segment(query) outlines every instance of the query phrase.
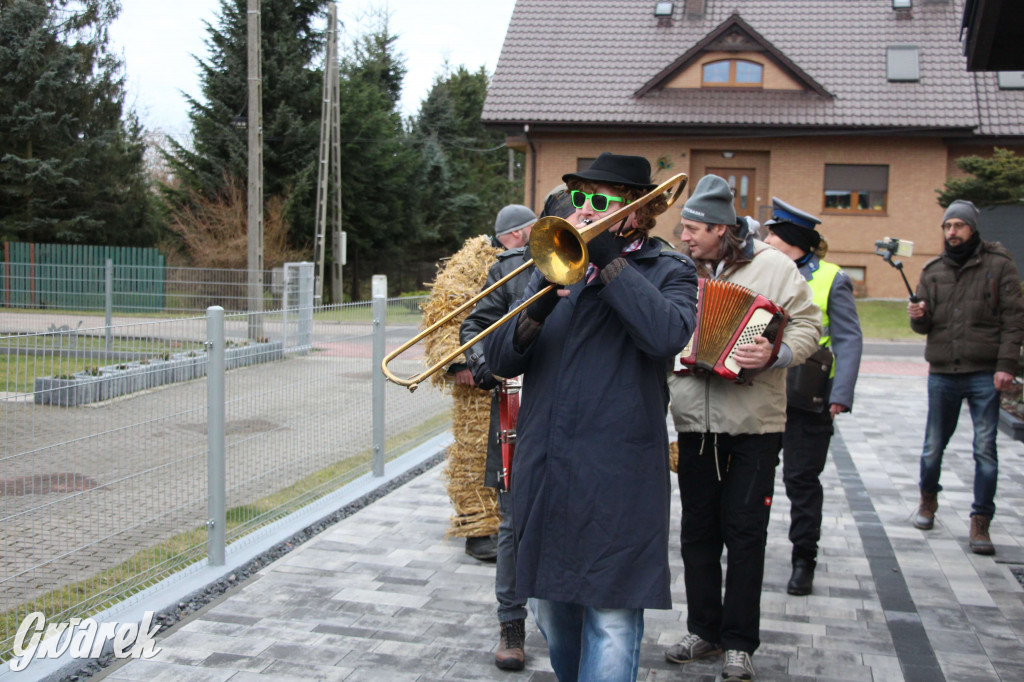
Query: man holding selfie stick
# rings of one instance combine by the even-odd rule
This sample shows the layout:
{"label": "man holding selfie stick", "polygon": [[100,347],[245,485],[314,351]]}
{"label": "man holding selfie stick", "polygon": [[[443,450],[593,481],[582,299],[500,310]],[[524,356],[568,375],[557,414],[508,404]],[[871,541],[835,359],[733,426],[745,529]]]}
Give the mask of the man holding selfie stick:
{"label": "man holding selfie stick", "polygon": [[948,205],[942,224],[945,246],[942,254],[924,266],[914,300],[907,305],[912,330],[927,335],[925,356],[929,364],[927,425],[920,466],[920,504],[913,523],[920,530],[932,530],[937,504],[943,452],[957,425],[962,402],[967,399],[974,427],[974,496],[970,519],[970,551],[988,556],[995,553],[988,530],[994,514],[998,467],[996,441],[1000,391],[1008,389],[1020,370],[1021,343],[1024,338],[1024,307],[1019,276],[1011,254],[998,242],[982,242],[978,229],[979,211],[971,201],[957,200]]}

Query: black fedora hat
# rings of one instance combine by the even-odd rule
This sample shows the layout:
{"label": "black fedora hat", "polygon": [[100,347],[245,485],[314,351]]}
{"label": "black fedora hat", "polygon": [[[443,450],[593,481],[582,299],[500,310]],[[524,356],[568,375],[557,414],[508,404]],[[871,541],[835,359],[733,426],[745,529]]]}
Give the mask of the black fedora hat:
{"label": "black fedora hat", "polygon": [[640,188],[646,191],[653,189],[656,185],[650,182],[650,163],[646,158],[638,156],[622,155],[604,152],[597,157],[588,169],[575,173],[566,174],[561,177],[564,182],[574,179]]}

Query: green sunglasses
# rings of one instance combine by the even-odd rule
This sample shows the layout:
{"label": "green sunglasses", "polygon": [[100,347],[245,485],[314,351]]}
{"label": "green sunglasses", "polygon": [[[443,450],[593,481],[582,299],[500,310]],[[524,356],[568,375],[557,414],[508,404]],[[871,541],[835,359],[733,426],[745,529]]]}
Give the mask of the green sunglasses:
{"label": "green sunglasses", "polygon": [[597,212],[603,212],[608,210],[611,201],[625,202],[625,199],[621,197],[610,196],[606,194],[596,193],[587,193],[580,190],[571,190],[570,195],[573,206],[578,209],[583,209],[589,198],[592,208]]}

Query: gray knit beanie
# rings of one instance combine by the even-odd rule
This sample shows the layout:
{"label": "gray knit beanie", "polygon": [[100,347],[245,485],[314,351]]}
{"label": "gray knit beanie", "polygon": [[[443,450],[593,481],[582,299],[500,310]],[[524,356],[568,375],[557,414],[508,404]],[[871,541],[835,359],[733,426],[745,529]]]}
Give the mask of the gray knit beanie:
{"label": "gray knit beanie", "polygon": [[523,229],[535,223],[538,219],[534,212],[525,205],[512,204],[504,207],[499,211],[496,218],[494,227],[496,236],[501,235],[516,230]]}
{"label": "gray knit beanie", "polygon": [[713,225],[718,224],[734,225],[737,219],[733,203],[733,196],[727,181],[716,175],[711,174],[703,177],[697,184],[692,195],[686,202],[682,210],[682,218]]}
{"label": "gray knit beanie", "polygon": [[969,225],[974,232],[978,232],[978,222],[980,215],[980,211],[971,201],[965,200],[955,200],[950,204],[945,213],[943,218],[943,222],[951,218],[960,219]]}

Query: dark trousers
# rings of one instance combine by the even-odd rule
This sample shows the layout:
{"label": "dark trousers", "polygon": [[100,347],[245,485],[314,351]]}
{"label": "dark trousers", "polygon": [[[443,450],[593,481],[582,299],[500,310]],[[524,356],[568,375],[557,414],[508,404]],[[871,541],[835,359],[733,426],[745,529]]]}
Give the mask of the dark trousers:
{"label": "dark trousers", "polygon": [[495,592],[498,603],[497,612],[499,623],[526,619],[526,599],[516,598],[516,555],[511,494],[500,489],[497,493],[500,511],[502,516],[497,536],[497,550],[495,580]]}
{"label": "dark trousers", "polygon": [[832,418],[829,412],[814,413],[790,407],[787,411],[787,419],[783,440],[783,478],[787,495],[791,503],[789,539],[793,546],[791,558],[815,561],[821,532],[823,497],[820,475],[824,468],[831,438],[834,431]]}
{"label": "dark trousers", "polygon": [[[681,545],[687,601],[689,631],[726,649],[735,649],[753,653],[759,646],[760,602],[768,524],[782,434],[706,434],[680,433],[679,438],[679,457],[678,476],[682,507]],[[723,548],[728,549],[724,598],[722,592],[723,577],[721,563]]]}

